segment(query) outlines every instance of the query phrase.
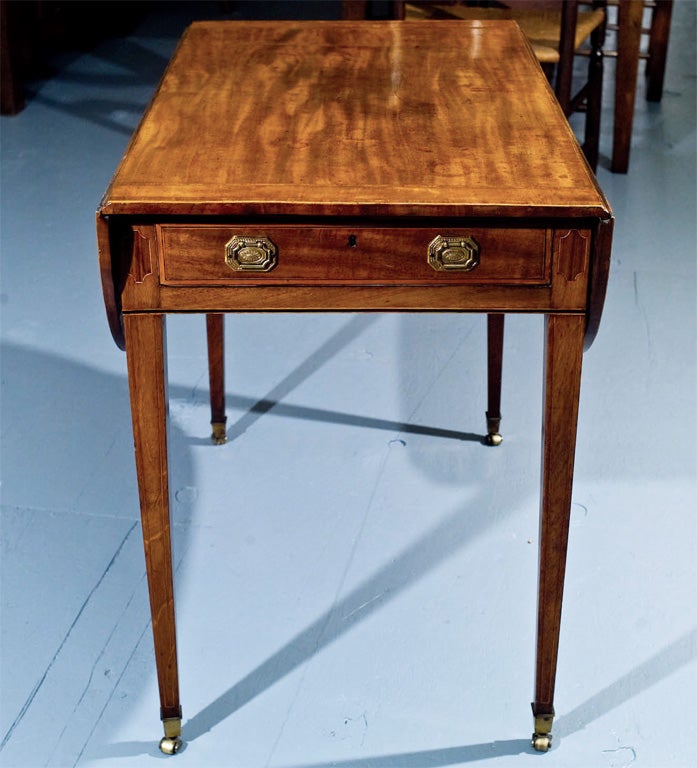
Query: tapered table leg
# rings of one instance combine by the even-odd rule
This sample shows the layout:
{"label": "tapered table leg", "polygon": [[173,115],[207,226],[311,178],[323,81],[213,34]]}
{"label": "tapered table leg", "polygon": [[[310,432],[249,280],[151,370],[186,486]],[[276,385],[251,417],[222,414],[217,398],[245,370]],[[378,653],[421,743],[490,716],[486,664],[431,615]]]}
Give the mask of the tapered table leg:
{"label": "tapered table leg", "polygon": [[487,444],[495,446],[500,445],[502,441],[500,431],[501,412],[500,414],[504,324],[505,314],[488,314],[487,319],[488,396],[486,417],[487,421]]}
{"label": "tapered table leg", "polygon": [[167,436],[167,388],[164,316],[157,314],[126,314],[124,320],[129,384],[143,535],[161,708],[165,734],[160,744],[162,752],[175,753],[181,744],[181,713],[178,680],[168,481]]}
{"label": "tapered table leg", "polygon": [[226,439],[225,386],[224,357],[224,314],[207,314],[206,318],[211,415],[212,439],[215,444],[224,444]]}
{"label": "tapered table leg", "polygon": [[543,417],[538,610],[536,675],[535,699],[532,705],[535,722],[533,745],[538,751],[546,751],[550,746],[554,709],[553,704],[570,513],[585,319],[582,315],[551,315],[546,317],[545,374]]}

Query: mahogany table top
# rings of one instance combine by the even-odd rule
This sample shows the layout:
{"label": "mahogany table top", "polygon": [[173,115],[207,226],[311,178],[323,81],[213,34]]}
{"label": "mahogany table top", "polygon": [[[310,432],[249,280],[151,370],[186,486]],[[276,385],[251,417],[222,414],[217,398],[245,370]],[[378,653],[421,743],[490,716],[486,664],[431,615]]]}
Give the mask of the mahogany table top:
{"label": "mahogany table top", "polygon": [[403,22],[198,22],[188,28],[103,200],[100,214],[177,215],[562,217],[610,218],[610,209],[519,27],[513,22],[447,21]]}

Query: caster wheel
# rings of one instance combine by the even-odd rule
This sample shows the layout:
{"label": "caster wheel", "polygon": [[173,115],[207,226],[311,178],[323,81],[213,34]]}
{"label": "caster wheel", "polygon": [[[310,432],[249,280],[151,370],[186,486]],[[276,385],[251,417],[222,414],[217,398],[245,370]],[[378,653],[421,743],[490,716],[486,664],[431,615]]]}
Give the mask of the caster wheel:
{"label": "caster wheel", "polygon": [[165,737],[161,739],[159,746],[160,750],[165,754],[172,755],[177,753],[182,745],[182,740],[178,737]]}
{"label": "caster wheel", "polygon": [[546,735],[534,734],[532,741],[532,746],[536,751],[541,752],[547,752],[551,746],[551,735]]}
{"label": "caster wheel", "polygon": [[486,443],[491,446],[497,446],[501,444],[503,440],[502,436],[498,433],[489,433],[486,437]]}

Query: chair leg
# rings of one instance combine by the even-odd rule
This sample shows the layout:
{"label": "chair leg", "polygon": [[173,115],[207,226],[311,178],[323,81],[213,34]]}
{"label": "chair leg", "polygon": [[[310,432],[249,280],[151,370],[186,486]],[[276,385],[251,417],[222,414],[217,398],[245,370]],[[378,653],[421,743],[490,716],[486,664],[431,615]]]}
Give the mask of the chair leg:
{"label": "chair leg", "polygon": [[559,59],[555,81],[555,93],[558,101],[565,115],[569,116],[572,97],[573,66],[574,56],[574,43],[577,17],[578,13],[578,0],[566,0],[561,6],[561,25],[559,47]]}
{"label": "chair leg", "polygon": [[0,114],[14,115],[22,111],[25,103],[22,71],[22,39],[24,30],[21,15],[22,8],[16,3],[11,3],[6,0],[0,0]]}
{"label": "chair leg", "polygon": [[226,440],[225,387],[224,362],[224,314],[207,314],[206,318],[210,393],[212,439],[215,444],[224,444]]}
{"label": "chair leg", "polygon": [[504,314],[489,314],[487,318],[488,372],[488,403],[486,415],[487,425],[487,434],[486,441],[488,445],[496,446],[501,444],[503,438],[499,432],[501,417],[500,409],[504,327]]}
{"label": "chair leg", "polygon": [[647,83],[646,100],[656,102],[661,100],[662,95],[671,19],[673,0],[657,0],[652,16],[648,57],[646,68]]}
{"label": "chair leg", "polygon": [[620,0],[618,20],[617,49],[613,141],[611,167],[612,173],[627,173],[628,169],[635,100],[643,9],[643,0]]}
{"label": "chair leg", "polygon": [[589,59],[585,130],[583,150],[589,164],[594,172],[597,168],[599,153],[600,123],[602,100],[603,68],[603,59],[601,34],[596,34],[597,30],[592,37],[592,48]]}
{"label": "chair leg", "polygon": [[367,18],[368,6],[367,0],[343,0],[342,5],[342,18],[345,20],[362,20]]}

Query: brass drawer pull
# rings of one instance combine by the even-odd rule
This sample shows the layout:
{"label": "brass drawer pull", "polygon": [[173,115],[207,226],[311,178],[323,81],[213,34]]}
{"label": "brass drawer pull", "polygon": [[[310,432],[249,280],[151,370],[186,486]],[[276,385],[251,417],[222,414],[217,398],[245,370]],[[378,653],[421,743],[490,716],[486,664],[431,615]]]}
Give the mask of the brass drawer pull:
{"label": "brass drawer pull", "polygon": [[269,239],[265,237],[242,236],[234,235],[225,246],[225,261],[230,268],[236,271],[268,272],[278,264],[278,253],[276,245]]}
{"label": "brass drawer pull", "polygon": [[457,271],[464,272],[473,270],[479,263],[479,245],[472,237],[450,236],[437,235],[428,246],[428,262],[436,271]]}

